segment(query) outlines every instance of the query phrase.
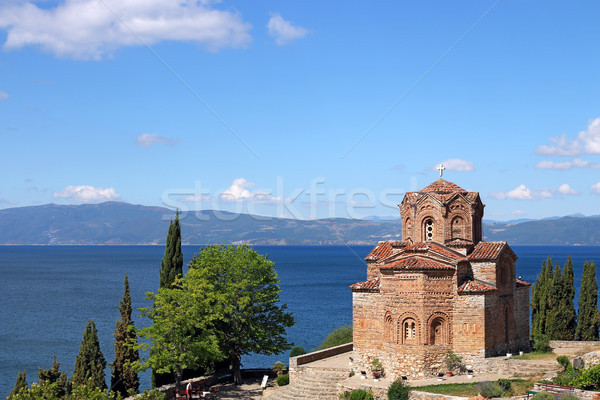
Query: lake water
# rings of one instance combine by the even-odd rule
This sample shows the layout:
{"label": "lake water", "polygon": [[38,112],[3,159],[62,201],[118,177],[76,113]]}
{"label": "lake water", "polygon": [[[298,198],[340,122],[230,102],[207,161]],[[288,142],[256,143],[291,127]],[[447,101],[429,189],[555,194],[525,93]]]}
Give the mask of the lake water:
{"label": "lake water", "polygon": [[[37,367],[50,368],[54,353],[64,370],[72,370],[87,321],[93,318],[97,327],[102,351],[108,363],[113,360],[113,332],[119,315],[117,306],[122,297],[124,276],[128,273],[132,297],[136,327],[146,326],[149,321],[140,317],[136,309],[149,305],[144,298],[147,291],[156,291],[158,284],[158,271],[164,251],[164,246],[0,246],[0,397],[5,398],[13,386],[19,370],[27,369],[28,384],[37,381]],[[337,327],[351,323],[352,316],[350,284],[367,279],[364,258],[373,246],[255,246],[256,250],[275,262],[282,289],[280,297],[296,318],[296,324],[288,330],[288,339],[309,351],[317,346],[327,334]],[[551,255],[562,267],[568,255],[572,256],[575,270],[576,286],[578,291],[584,261],[600,262],[600,246],[512,246],[518,258],[516,274],[533,283],[544,259]],[[250,355],[243,358],[244,367],[268,367],[278,360],[288,362],[286,354],[277,356]],[[198,250],[199,246],[183,246],[184,260],[186,264]],[[150,386],[148,373],[141,373],[142,389]],[[107,367],[107,382],[110,383],[110,369]]]}

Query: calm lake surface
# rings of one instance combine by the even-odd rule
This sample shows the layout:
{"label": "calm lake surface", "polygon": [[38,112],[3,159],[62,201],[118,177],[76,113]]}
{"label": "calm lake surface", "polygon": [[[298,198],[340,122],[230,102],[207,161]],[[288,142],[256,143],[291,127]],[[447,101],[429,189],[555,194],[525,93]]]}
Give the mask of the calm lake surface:
{"label": "calm lake surface", "polygon": [[[50,368],[54,353],[63,370],[72,371],[87,320],[93,318],[97,327],[102,351],[108,363],[114,359],[113,334],[118,314],[117,306],[122,297],[124,276],[128,273],[134,310],[133,318],[137,327],[147,326],[149,320],[141,318],[135,309],[149,305],[144,298],[146,292],[157,290],[159,278],[158,273],[165,246],[0,246],[0,397],[5,398],[14,385],[18,371],[26,368],[28,384],[36,381],[38,366]],[[296,318],[296,324],[288,330],[288,339],[309,351],[317,346],[327,334],[337,327],[351,323],[352,316],[350,284],[366,279],[365,257],[373,246],[254,246],[258,252],[266,255],[275,262],[282,289],[281,298]],[[544,260],[550,255],[563,266],[568,256],[572,257],[575,269],[576,287],[578,292],[584,260],[600,263],[600,246],[512,246],[518,257],[517,274],[530,282],[534,282]],[[243,357],[244,367],[267,367],[279,360],[287,362],[287,354],[276,356],[251,355]],[[185,265],[199,250],[200,246],[183,246]],[[142,389],[150,386],[149,373],[141,373]],[[110,383],[110,368],[107,368],[107,382]]]}

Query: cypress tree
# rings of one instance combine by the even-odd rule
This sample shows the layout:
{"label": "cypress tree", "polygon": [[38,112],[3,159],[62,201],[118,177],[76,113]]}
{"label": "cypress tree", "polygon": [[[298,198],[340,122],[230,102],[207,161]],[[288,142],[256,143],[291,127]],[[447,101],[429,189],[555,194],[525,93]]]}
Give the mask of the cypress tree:
{"label": "cypress tree", "polygon": [[177,210],[176,214],[175,221],[171,221],[166,240],[166,246],[164,256],[161,262],[160,277],[160,287],[170,287],[178,276],[182,276],[183,266],[183,257],[181,247],[181,231],[179,219]]}
{"label": "cypress tree", "polygon": [[579,298],[579,316],[575,335],[577,340],[588,341],[598,340],[598,333],[600,322],[600,313],[598,309],[598,290],[596,278],[596,268],[593,262],[584,262],[583,273]]}
{"label": "cypress tree", "polygon": [[128,280],[127,274],[124,281],[124,292],[123,297],[118,307],[120,314],[120,319],[116,321],[115,331],[113,335],[115,337],[114,344],[115,359],[111,365],[111,390],[120,393],[126,398],[129,390],[133,389],[134,393],[138,393],[139,385],[139,378],[135,367],[135,363],[139,362],[139,353],[137,347],[138,342],[137,335],[134,324],[131,317],[132,310],[130,290]]}
{"label": "cypress tree", "polygon": [[553,269],[552,259],[548,258],[543,264],[541,273],[537,277],[536,281],[532,289],[532,300],[531,304],[532,312],[532,318],[531,337],[534,339],[546,335],[546,330],[549,306],[549,301],[553,278]]}
{"label": "cypress tree", "polygon": [[569,256],[565,264],[562,275],[562,290],[560,302],[558,306],[559,310],[557,314],[561,320],[556,321],[559,328],[556,332],[555,340],[574,340],[575,334],[577,316],[574,306],[574,298],[575,294],[574,283],[574,277],[573,264],[571,259]]}
{"label": "cypress tree", "polygon": [[548,286],[549,291],[548,291],[545,326],[545,333],[550,340],[558,339],[562,317],[560,314],[560,305],[562,301],[563,291],[563,283],[560,265],[557,263],[554,269],[554,273],[551,282]]}
{"label": "cypress tree", "polygon": [[60,372],[60,363],[56,360],[56,356],[54,354],[53,359],[53,366],[49,369],[43,369],[40,367],[38,367],[38,373],[37,373],[40,385],[45,382],[50,383],[57,382],[58,389],[57,394],[61,396],[65,395],[69,389],[68,372]]}
{"label": "cypress tree", "polygon": [[21,390],[26,389],[28,389],[28,385],[26,379],[26,370],[22,370],[24,371],[19,371],[18,374],[13,390],[9,393],[8,399],[12,398],[14,395],[18,394]]}
{"label": "cypress tree", "polygon": [[106,366],[106,361],[100,349],[96,326],[92,320],[89,320],[87,324],[76,360],[73,373],[72,380],[72,384],[86,385],[91,384],[94,388],[106,389],[105,375],[104,370]]}

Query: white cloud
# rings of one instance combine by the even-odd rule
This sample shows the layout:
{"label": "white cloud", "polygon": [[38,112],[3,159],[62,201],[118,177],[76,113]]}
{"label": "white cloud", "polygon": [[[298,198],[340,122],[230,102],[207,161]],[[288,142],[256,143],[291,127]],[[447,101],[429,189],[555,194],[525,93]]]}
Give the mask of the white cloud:
{"label": "white cloud", "polygon": [[[455,158],[451,158],[441,162],[445,168],[449,171],[471,171],[475,170],[473,162]],[[430,169],[436,171],[439,164],[437,164]]]}
{"label": "white cloud", "polygon": [[594,184],[589,188],[594,192],[600,194],[600,182]]}
{"label": "white cloud", "polygon": [[269,20],[267,26],[269,35],[275,39],[275,42],[279,45],[286,45],[297,39],[305,37],[309,32],[308,30],[302,27],[293,26],[290,22],[283,19],[278,13],[274,13]]}
{"label": "white cloud", "polygon": [[236,178],[230,186],[222,192],[211,195],[209,191],[204,192],[200,194],[196,194],[185,196],[180,200],[187,203],[195,202],[212,201],[214,204],[220,201],[227,202],[237,202],[241,201],[249,203],[274,203],[283,201],[283,197],[274,197],[270,192],[264,191],[255,191],[251,190],[255,185],[255,183],[248,181],[244,178]]}
{"label": "white cloud", "polygon": [[0,101],[4,101],[9,99],[9,94],[3,91],[0,91]]}
{"label": "white cloud", "polygon": [[570,185],[565,183],[559,186],[558,191],[561,194],[570,195],[574,195],[579,194],[577,191],[570,187]]}
{"label": "white cloud", "polygon": [[525,212],[522,210],[517,210],[519,209],[515,210],[511,213],[514,215],[525,215]]}
{"label": "white cloud", "polygon": [[591,162],[587,160],[583,160],[579,158],[575,158],[568,161],[563,161],[557,162],[544,160],[535,165],[535,168],[540,169],[570,170],[574,167],[584,168],[589,169],[600,169],[600,164]]}
{"label": "white cloud", "polygon": [[39,46],[45,51],[58,56],[85,60],[102,58],[119,48],[129,46],[151,45],[158,42],[167,40],[196,42],[206,46],[210,51],[225,47],[241,47],[246,45],[252,40],[249,32],[251,25],[243,21],[238,13],[213,9],[210,4],[190,0],[169,1],[159,0],[63,0],[55,8],[39,8],[32,1],[0,7],[0,27],[7,31],[4,49],[17,49],[28,45]]}
{"label": "white cloud", "polygon": [[548,139],[554,143],[554,145],[543,145],[534,150],[539,154],[555,156],[577,156],[581,154],[600,154],[600,118],[596,118],[589,123],[587,129],[579,133],[575,139],[569,139],[566,133],[558,137],[552,137]]}
{"label": "white cloud", "polygon": [[546,188],[535,190],[530,189],[526,185],[522,184],[507,192],[491,192],[489,196],[501,200],[509,199],[520,200],[534,200],[552,198],[554,194],[569,195],[575,195],[580,193],[571,188],[569,184],[563,184],[558,187],[560,188]]}
{"label": "white cloud", "polygon": [[162,136],[156,134],[152,134],[144,133],[146,134],[141,134],[137,136],[135,140],[135,144],[142,147],[148,147],[153,145],[157,143],[163,143],[167,145],[174,145],[180,142],[182,140],[178,138],[175,139]]}
{"label": "white cloud", "polygon": [[120,195],[116,193],[115,189],[111,187],[109,188],[96,188],[92,186],[83,185],[81,186],[68,186],[63,190],[59,192],[54,192],[52,196],[54,198],[60,198],[82,203],[93,203],[114,200],[119,199]]}

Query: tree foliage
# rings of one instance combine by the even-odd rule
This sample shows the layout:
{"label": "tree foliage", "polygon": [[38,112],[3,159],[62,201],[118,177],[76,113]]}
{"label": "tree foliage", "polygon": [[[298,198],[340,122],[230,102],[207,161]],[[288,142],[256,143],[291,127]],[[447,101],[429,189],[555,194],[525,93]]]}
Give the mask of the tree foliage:
{"label": "tree foliage", "polygon": [[600,314],[598,308],[598,290],[596,276],[596,268],[593,262],[585,262],[584,265],[579,298],[579,314],[575,337],[579,340],[588,341],[598,340],[600,321]]}
{"label": "tree foliage", "polygon": [[188,287],[192,286],[197,294],[196,301],[204,311],[199,317],[210,322],[210,329],[219,340],[219,350],[232,365],[235,384],[241,383],[241,357],[246,354],[253,353],[269,355],[278,354],[289,349],[291,345],[284,336],[286,329],[294,324],[293,316],[285,311],[288,306],[279,303],[280,283],[274,268],[274,263],[248,246],[226,246],[220,245],[206,247],[192,259],[184,281]]}
{"label": "tree foliage", "polygon": [[134,393],[138,393],[140,383],[136,367],[139,361],[138,340],[134,324],[131,317],[132,311],[130,288],[127,274],[124,281],[124,292],[123,297],[118,307],[120,314],[120,319],[116,321],[116,325],[114,335],[114,348],[115,356],[114,360],[111,364],[111,390],[118,392],[126,397],[131,389]]}
{"label": "tree foliage", "polygon": [[544,260],[541,274],[538,274],[536,281],[532,288],[532,298],[531,302],[532,316],[531,337],[534,338],[546,335],[546,331],[551,291],[553,280],[553,269],[552,258],[548,258],[545,262]]}
{"label": "tree foliage", "polygon": [[157,373],[173,373],[177,388],[181,389],[181,379],[183,370],[195,368],[208,364],[221,357],[216,334],[208,326],[210,321],[204,318],[207,312],[200,302],[195,300],[198,296],[202,296],[201,288],[194,287],[188,279],[177,278],[175,282],[178,288],[161,287],[156,294],[148,293],[146,298],[152,301],[153,306],[141,309],[142,315],[151,319],[153,324],[139,331],[139,336],[149,341],[140,343],[139,347],[144,350],[151,350],[147,359],[140,363],[140,368],[144,370],[151,368]]}
{"label": "tree foliage", "polygon": [[174,283],[176,278],[182,276],[183,266],[183,257],[181,247],[181,231],[178,213],[177,210],[175,220],[170,223],[166,241],[166,246],[164,256],[161,262],[160,275],[160,287],[169,287]]}
{"label": "tree foliage", "polygon": [[60,363],[56,360],[56,356],[54,354],[53,359],[53,366],[49,369],[43,369],[40,367],[38,367],[38,376],[40,384],[45,383],[57,383],[58,395],[60,396],[64,395],[69,391],[71,383],[68,379],[69,372],[62,372],[60,369]]}
{"label": "tree foliage", "polygon": [[565,264],[564,269],[561,274],[560,266],[556,264],[549,293],[547,312],[547,317],[545,325],[545,332],[550,340],[573,340],[575,335],[576,321],[576,313],[574,307],[573,300],[575,295],[573,266],[570,256]]}
{"label": "tree foliage", "polygon": [[12,391],[9,394],[9,399],[14,395],[18,393],[23,390],[28,390],[28,385],[26,379],[26,370],[22,370],[24,371],[19,371],[17,377],[15,384]]}
{"label": "tree foliage", "polygon": [[89,385],[94,388],[106,389],[105,375],[104,370],[106,366],[106,362],[100,348],[97,331],[95,324],[91,319],[87,324],[76,360],[72,378],[73,385]]}
{"label": "tree foliage", "polygon": [[353,338],[353,330],[352,325],[345,325],[337,328],[328,335],[321,343],[315,350],[321,350],[352,342]]}

